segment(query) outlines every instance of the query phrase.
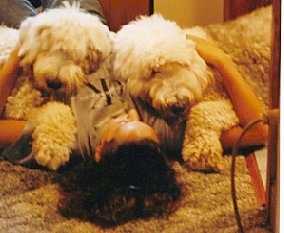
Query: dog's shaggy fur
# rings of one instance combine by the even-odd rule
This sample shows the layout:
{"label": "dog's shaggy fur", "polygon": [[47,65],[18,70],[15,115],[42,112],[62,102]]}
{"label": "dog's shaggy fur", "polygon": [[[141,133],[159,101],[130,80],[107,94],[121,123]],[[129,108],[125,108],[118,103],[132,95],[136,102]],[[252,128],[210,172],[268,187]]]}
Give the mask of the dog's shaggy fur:
{"label": "dog's shaggy fur", "polygon": [[223,150],[220,141],[220,137],[222,130],[227,129],[237,124],[238,120],[224,87],[220,77],[210,68],[206,64],[204,60],[200,57],[195,49],[195,44],[186,38],[186,35],[191,33],[202,37],[206,36],[205,31],[200,28],[194,28],[186,30],[181,29],[176,23],[165,19],[160,14],[155,14],[149,17],[143,16],[127,25],[123,26],[116,36],[114,46],[115,53],[114,66],[114,72],[117,76],[126,80],[131,96],[138,97],[147,102],[165,118],[169,120],[174,120],[187,119],[186,129],[182,151],[183,158],[188,165],[194,169],[211,169],[218,170],[222,168]]}
{"label": "dog's shaggy fur", "polygon": [[71,97],[75,95],[81,86],[87,83],[90,73],[104,77],[108,77],[109,65],[108,58],[111,51],[111,44],[110,33],[107,26],[103,25],[97,16],[89,14],[80,10],[78,5],[67,5],[64,7],[50,10],[40,14],[35,17],[30,17],[23,22],[19,30],[19,45],[20,43],[19,55],[21,58],[20,64],[23,70],[22,75],[18,79],[12,94],[7,101],[4,117],[12,119],[23,119],[28,120],[27,130],[32,130],[32,155],[38,164],[45,166],[51,169],[56,169],[65,164],[70,159],[70,152],[74,144],[76,136],[76,122],[71,110],[70,105]]}

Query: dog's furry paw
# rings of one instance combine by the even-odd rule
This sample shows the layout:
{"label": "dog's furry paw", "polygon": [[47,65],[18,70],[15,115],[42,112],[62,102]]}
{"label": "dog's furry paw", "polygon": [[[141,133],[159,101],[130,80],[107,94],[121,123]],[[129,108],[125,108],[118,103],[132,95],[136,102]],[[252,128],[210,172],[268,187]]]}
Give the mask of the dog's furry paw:
{"label": "dog's furry paw", "polygon": [[67,147],[59,144],[54,144],[54,141],[52,145],[53,146],[46,145],[42,145],[37,151],[35,155],[34,153],[34,158],[38,164],[39,164],[48,168],[52,170],[56,170],[60,167],[64,165],[69,161],[70,157],[70,148]]}
{"label": "dog's furry paw", "polygon": [[193,107],[192,107],[189,118],[186,123],[186,130],[183,143],[182,154],[185,161],[188,166],[193,169],[204,170],[213,170],[218,171],[223,168],[223,148],[220,141],[221,132],[226,129],[228,129],[237,124],[238,119],[229,100],[225,99],[220,99],[216,100],[209,100],[200,102]]}
{"label": "dog's furry paw", "polygon": [[76,129],[75,119],[73,115],[70,107],[62,103],[56,102],[50,102],[45,105],[32,111],[29,117],[29,122],[34,128],[32,135],[32,152],[33,156],[37,163],[50,169],[55,170],[64,165],[69,161],[70,157],[71,150],[74,145],[75,140],[76,136]]}
{"label": "dog's furry paw", "polygon": [[218,137],[213,136],[208,138],[207,139],[206,141],[203,137],[197,138],[192,142],[188,144],[184,144],[182,150],[182,152],[183,158],[186,164],[190,169],[199,170],[210,170],[219,171],[223,169],[223,149]]}

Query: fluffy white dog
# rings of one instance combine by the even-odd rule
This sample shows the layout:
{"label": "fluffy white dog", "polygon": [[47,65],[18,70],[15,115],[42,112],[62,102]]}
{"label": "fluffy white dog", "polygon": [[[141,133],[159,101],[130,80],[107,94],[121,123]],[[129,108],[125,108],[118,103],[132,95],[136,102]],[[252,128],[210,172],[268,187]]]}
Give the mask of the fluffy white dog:
{"label": "fluffy white dog", "polygon": [[60,8],[47,11],[40,14],[35,17],[30,17],[23,22],[19,30],[19,55],[21,58],[20,64],[23,69],[22,75],[18,79],[12,94],[7,101],[5,113],[5,118],[16,119],[22,119],[29,120],[25,131],[32,131],[32,149],[31,156],[35,159],[38,164],[45,166],[51,169],[56,169],[65,164],[70,159],[70,152],[74,144],[77,130],[75,120],[70,107],[70,100],[84,84],[88,82],[89,74],[107,77],[109,68],[108,57],[111,51],[111,46],[110,33],[107,26],[103,25],[97,16],[81,11],[78,5],[73,4]]}
{"label": "fluffy white dog", "polygon": [[138,97],[152,105],[164,118],[174,120],[186,119],[187,121],[185,134],[182,151],[182,155],[186,163],[193,169],[213,169],[218,170],[222,168],[223,151],[220,139],[221,131],[239,123],[231,103],[226,94],[221,78],[212,71],[206,64],[204,60],[200,57],[195,49],[195,44],[186,38],[186,34],[190,33],[204,37],[207,34],[200,28],[196,28],[185,30],[181,29],[176,23],[165,19],[160,14],[155,14],[151,16],[143,16],[127,25],[123,26],[116,36],[114,46],[115,54],[114,67],[114,71],[117,76],[126,80],[130,92],[134,97]]}

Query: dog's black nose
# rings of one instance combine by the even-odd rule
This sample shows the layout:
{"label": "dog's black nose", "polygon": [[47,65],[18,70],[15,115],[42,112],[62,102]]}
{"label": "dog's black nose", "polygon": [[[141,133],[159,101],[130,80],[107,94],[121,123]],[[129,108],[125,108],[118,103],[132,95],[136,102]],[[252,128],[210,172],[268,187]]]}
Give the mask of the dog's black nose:
{"label": "dog's black nose", "polygon": [[60,81],[52,80],[48,80],[46,81],[48,88],[57,90],[57,89],[61,88],[62,84]]}

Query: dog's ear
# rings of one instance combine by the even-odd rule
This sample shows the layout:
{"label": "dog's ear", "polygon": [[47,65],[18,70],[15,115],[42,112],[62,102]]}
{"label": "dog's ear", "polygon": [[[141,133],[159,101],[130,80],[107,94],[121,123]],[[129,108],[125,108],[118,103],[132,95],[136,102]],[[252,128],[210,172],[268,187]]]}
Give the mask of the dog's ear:
{"label": "dog's ear", "polygon": [[88,29],[89,36],[87,58],[89,64],[90,72],[91,73],[93,74],[96,73],[97,78],[108,77],[111,67],[111,58],[113,47],[113,37],[112,32],[109,31],[108,27],[99,23],[97,26],[89,30]]}
{"label": "dog's ear", "polygon": [[89,49],[85,59],[82,60],[77,62],[77,63],[82,69],[85,74],[89,74],[97,72],[97,71],[100,67],[101,63],[102,63],[101,54],[98,50],[94,49]]}
{"label": "dog's ear", "polygon": [[79,88],[83,86],[87,79],[86,75],[83,71],[82,68],[70,61],[65,63],[61,68],[58,74],[61,80],[65,80],[67,82],[63,82],[67,85],[67,87],[66,91],[69,92],[70,95],[75,93]]}
{"label": "dog's ear", "polygon": [[96,49],[89,49],[88,52],[88,62],[90,70],[89,73],[91,73],[96,72],[99,67],[99,66],[101,62],[102,56],[101,52]]}
{"label": "dog's ear", "polygon": [[32,17],[25,20],[20,27],[19,32],[20,47],[19,51],[19,55],[21,58],[21,66],[26,67],[24,66],[32,65],[36,58],[39,53],[44,50],[48,50],[49,48],[48,44],[49,42],[48,38],[49,36],[48,34],[50,30],[48,29],[52,27],[51,25],[42,24],[44,25],[36,24],[35,24],[34,20]]}

